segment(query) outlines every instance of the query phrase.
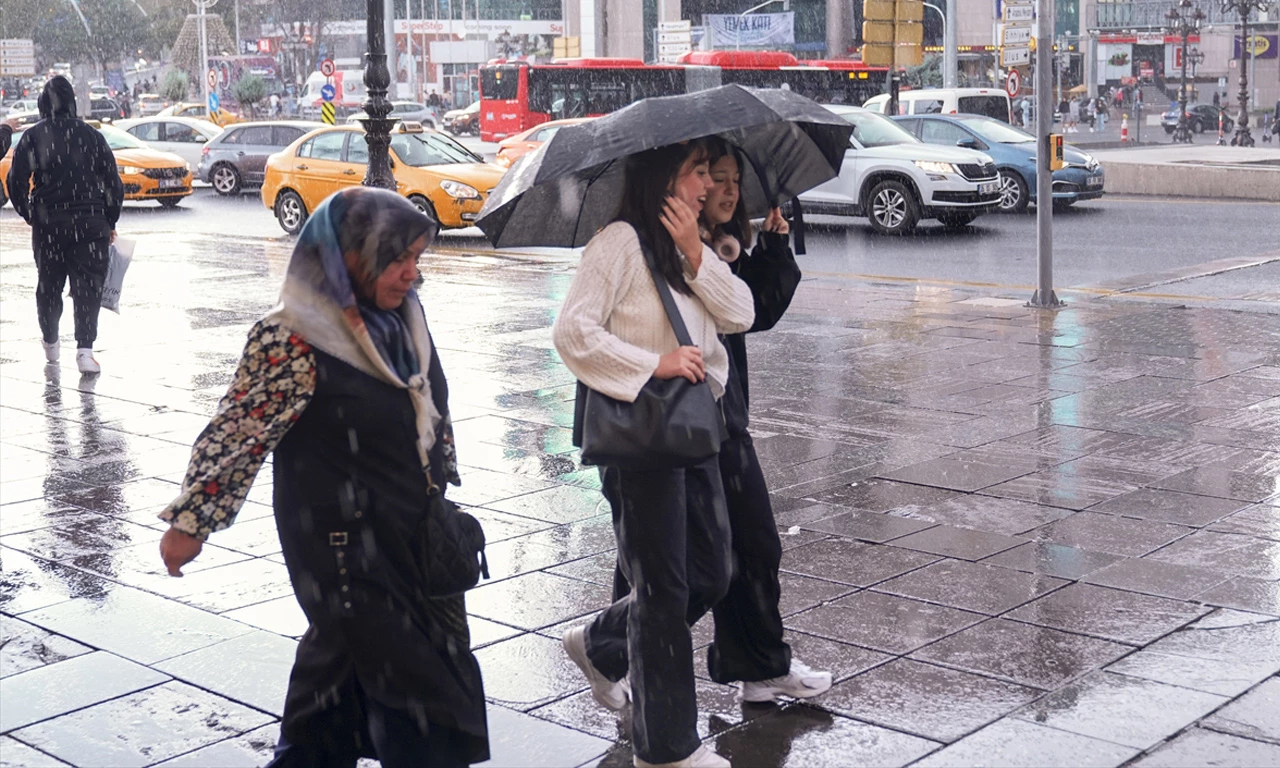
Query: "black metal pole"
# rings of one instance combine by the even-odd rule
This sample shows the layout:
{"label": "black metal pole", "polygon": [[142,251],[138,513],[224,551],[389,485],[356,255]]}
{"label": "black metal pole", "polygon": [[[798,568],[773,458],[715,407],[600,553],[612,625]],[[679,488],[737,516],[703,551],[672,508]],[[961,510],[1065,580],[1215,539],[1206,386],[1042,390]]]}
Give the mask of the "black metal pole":
{"label": "black metal pole", "polygon": [[1181,31],[1182,46],[1181,51],[1182,64],[1181,69],[1181,77],[1179,99],[1179,111],[1177,127],[1175,131],[1174,142],[1191,143],[1192,139],[1186,118],[1187,104],[1187,78],[1189,29],[1183,19]]}
{"label": "black metal pole", "polygon": [[392,107],[387,95],[391,80],[387,62],[387,45],[384,26],[384,6],[382,0],[366,0],[368,51],[365,56],[364,79],[368,97],[363,106],[367,117],[362,119],[368,148],[368,163],[363,185],[396,190],[396,185],[389,152],[390,134],[394,121],[387,119]]}
{"label": "black metal pole", "polygon": [[1249,36],[1248,17],[1253,6],[1252,2],[1240,2],[1237,6],[1241,21],[1241,46],[1239,90],[1238,96],[1239,104],[1239,112],[1235,135],[1231,145],[1246,147],[1254,147],[1254,140],[1249,129],[1248,102],[1249,101],[1247,60],[1252,56],[1252,48]]}

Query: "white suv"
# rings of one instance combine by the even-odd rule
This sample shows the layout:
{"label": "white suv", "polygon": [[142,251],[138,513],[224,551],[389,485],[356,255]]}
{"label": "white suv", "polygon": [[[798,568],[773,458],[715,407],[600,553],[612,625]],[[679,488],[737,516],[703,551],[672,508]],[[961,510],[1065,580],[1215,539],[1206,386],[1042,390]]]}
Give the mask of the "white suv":
{"label": "white suv", "polygon": [[839,176],[799,196],[806,209],[816,213],[867,217],[876,232],[898,235],[911,233],[921,219],[936,219],[949,228],[965,227],[981,214],[997,210],[1001,198],[1000,183],[995,164],[989,156],[975,150],[924,144],[895,122],[870,110],[849,106],[831,106],[827,109],[856,125]]}

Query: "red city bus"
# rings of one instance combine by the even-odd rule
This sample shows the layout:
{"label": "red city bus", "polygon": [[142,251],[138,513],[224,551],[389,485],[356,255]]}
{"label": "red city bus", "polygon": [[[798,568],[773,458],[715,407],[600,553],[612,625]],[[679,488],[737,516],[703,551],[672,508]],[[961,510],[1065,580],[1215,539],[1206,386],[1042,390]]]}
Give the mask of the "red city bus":
{"label": "red city bus", "polygon": [[764,51],[702,51],[686,54],[676,65],[647,65],[636,59],[598,58],[559,59],[549,64],[496,61],[481,67],[481,139],[496,142],[550,120],[604,115],[644,98],[682,93],[733,83],[756,87],[786,87],[822,103],[862,104],[865,100],[885,90],[888,68],[865,67],[859,61],[799,61],[789,53]]}

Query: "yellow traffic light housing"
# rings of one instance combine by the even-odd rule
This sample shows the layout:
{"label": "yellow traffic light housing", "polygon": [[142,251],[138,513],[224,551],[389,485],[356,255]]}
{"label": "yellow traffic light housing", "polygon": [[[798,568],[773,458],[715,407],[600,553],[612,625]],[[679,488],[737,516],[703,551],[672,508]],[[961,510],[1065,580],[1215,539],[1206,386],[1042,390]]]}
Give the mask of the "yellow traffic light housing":
{"label": "yellow traffic light housing", "polygon": [[1064,156],[1064,137],[1060,134],[1051,134],[1048,136],[1049,146],[1049,170],[1052,171],[1060,170],[1066,167]]}

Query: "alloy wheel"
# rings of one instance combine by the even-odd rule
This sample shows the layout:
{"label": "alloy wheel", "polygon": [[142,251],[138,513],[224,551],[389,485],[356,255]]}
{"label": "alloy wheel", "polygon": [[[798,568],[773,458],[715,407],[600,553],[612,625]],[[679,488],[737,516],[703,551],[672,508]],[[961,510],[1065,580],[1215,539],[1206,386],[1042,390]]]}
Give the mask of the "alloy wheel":
{"label": "alloy wheel", "polygon": [[226,195],[230,195],[237,191],[239,184],[238,174],[230,167],[223,165],[217,167],[214,171],[212,181],[216,191],[221,194]]}
{"label": "alloy wheel", "polygon": [[1016,179],[1005,173],[1000,173],[1000,192],[1001,194],[1000,205],[1001,210],[1007,211],[1011,211],[1017,208],[1022,196],[1021,188]]}
{"label": "alloy wheel", "polygon": [[281,201],[280,206],[280,216],[281,222],[286,229],[290,231],[295,231],[301,226],[303,215],[299,199],[292,195],[290,195]]}
{"label": "alloy wheel", "polygon": [[897,229],[906,218],[907,202],[903,195],[895,189],[890,188],[881,190],[874,199],[872,208],[873,214],[878,222],[887,229],[892,230]]}

